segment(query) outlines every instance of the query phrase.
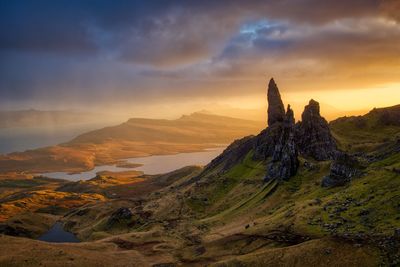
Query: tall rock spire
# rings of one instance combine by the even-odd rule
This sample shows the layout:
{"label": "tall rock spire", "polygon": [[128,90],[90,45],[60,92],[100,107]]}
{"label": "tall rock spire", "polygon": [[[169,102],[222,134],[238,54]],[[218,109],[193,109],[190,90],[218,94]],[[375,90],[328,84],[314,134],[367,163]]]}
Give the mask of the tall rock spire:
{"label": "tall rock spire", "polygon": [[285,111],[283,103],[280,95],[279,90],[273,78],[271,78],[271,79],[268,86],[268,126],[270,126],[277,122],[281,122],[284,120],[285,116]]}
{"label": "tall rock spire", "polygon": [[280,134],[279,141],[275,143],[274,151],[271,162],[267,166],[267,171],[265,181],[276,180],[280,181],[288,179],[296,174],[299,164],[297,147],[295,141],[295,124],[294,113],[289,104],[287,110],[283,123],[279,124],[280,130]]}

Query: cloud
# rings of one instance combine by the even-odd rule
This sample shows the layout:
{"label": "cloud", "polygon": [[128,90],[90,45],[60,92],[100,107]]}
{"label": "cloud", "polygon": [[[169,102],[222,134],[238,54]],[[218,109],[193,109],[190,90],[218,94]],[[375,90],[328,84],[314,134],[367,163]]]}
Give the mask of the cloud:
{"label": "cloud", "polygon": [[153,1],[149,2],[121,0],[117,3],[108,0],[90,1],[57,1],[43,0],[37,1],[1,1],[0,31],[2,36],[0,50],[15,50],[53,52],[98,52],[100,48],[105,47],[120,59],[140,64],[169,65],[185,64],[198,61],[216,53],[242,22],[251,18],[268,17],[272,19],[288,20],[305,23],[325,23],[329,21],[346,17],[363,16],[373,13],[376,8],[376,1],[369,0],[331,1],[304,0],[264,1],[253,0],[247,1],[193,1]]}
{"label": "cloud", "polygon": [[399,67],[400,45],[400,25],[389,19],[377,17],[352,19],[346,18],[329,23],[312,25],[308,24],[294,24],[286,22],[279,23],[275,22],[255,29],[251,34],[247,31],[240,33],[228,44],[221,55],[206,69],[217,76],[241,78],[246,81],[250,78],[257,79],[268,73],[286,80],[292,80],[293,90],[309,89],[322,90],[360,87],[399,81],[400,73]]}
{"label": "cloud", "polygon": [[328,90],[350,88],[399,81],[400,74],[399,61],[400,30],[398,12],[400,8],[397,0],[358,0],[336,1],[306,0],[266,0],[172,1],[168,0],[140,1],[84,0],[80,1],[58,0],[25,1],[21,0],[0,1],[0,95],[3,101],[42,100],[61,102],[67,99],[71,102],[140,100],[154,98],[160,99],[177,96],[186,97],[211,97],[238,96],[263,92],[263,81],[272,75],[283,81],[283,86],[287,90]]}
{"label": "cloud", "polygon": [[390,17],[398,21],[400,21],[400,11],[399,13],[400,7],[400,2],[397,0],[382,0],[380,1],[380,5],[379,7],[382,14],[388,17]]}

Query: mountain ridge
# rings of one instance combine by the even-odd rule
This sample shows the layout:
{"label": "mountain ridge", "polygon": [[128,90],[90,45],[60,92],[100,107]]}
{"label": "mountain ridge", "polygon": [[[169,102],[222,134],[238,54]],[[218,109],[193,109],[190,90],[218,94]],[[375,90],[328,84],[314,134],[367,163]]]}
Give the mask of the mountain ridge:
{"label": "mountain ridge", "polygon": [[238,137],[258,132],[264,123],[213,115],[202,115],[197,114],[174,120],[131,119],[124,123],[88,132],[80,135],[70,141],[54,146],[4,155],[0,155],[0,168],[4,171],[27,171],[35,173],[54,171],[80,172],[91,169],[96,165],[114,164],[126,158],[139,157],[153,155],[172,154],[182,152],[192,152],[214,147],[231,142]]}

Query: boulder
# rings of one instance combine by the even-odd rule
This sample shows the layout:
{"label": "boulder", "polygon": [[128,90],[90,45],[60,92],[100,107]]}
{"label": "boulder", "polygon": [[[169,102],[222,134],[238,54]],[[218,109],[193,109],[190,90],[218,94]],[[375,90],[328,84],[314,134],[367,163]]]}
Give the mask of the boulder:
{"label": "boulder", "polygon": [[359,163],[356,159],[349,155],[345,153],[337,153],[336,158],[332,163],[330,169],[330,173],[322,179],[321,186],[324,187],[331,187],[342,186],[350,182],[352,178],[360,176],[362,172],[361,167]]}

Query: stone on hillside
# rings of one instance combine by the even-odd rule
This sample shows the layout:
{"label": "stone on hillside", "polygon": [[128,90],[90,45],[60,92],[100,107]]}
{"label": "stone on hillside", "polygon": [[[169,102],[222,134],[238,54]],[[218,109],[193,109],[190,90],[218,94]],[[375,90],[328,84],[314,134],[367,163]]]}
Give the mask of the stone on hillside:
{"label": "stone on hillside", "polygon": [[28,230],[21,226],[9,225],[5,223],[4,224],[0,224],[0,234],[8,235],[12,236],[23,237],[32,238],[34,234],[33,232]]}
{"label": "stone on hillside", "polygon": [[345,153],[337,153],[336,158],[331,165],[330,174],[324,177],[321,184],[322,187],[331,187],[342,186],[350,182],[352,178],[357,177],[361,175],[360,164],[356,159]]}
{"label": "stone on hillside", "polygon": [[297,124],[296,135],[296,140],[300,153],[305,156],[311,157],[317,160],[326,160],[333,159],[337,151],[336,143],[330,131],[329,126],[327,122],[320,114],[320,108],[319,103],[311,99],[309,103],[306,107],[302,115],[302,121]]}
{"label": "stone on hillside", "polygon": [[283,102],[282,102],[278,87],[273,79],[271,79],[268,86],[268,125],[270,126],[277,122],[282,122],[285,118],[285,112]]}
{"label": "stone on hillside", "polygon": [[107,223],[107,227],[110,228],[116,224],[121,223],[125,221],[127,221],[131,219],[133,215],[130,209],[125,207],[122,207],[120,208],[114,212],[112,214],[108,220]]}
{"label": "stone on hillside", "polygon": [[295,123],[294,114],[289,105],[284,120],[281,126],[281,132],[279,141],[275,144],[274,148],[274,152],[272,157],[272,161],[268,164],[267,168],[266,181],[274,180],[287,180],[296,174],[299,165],[298,156],[298,152],[296,147],[295,138]]}

